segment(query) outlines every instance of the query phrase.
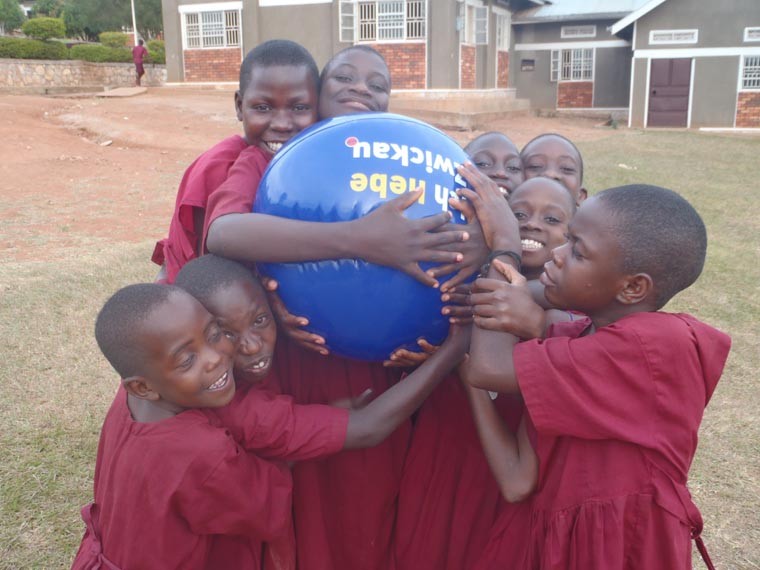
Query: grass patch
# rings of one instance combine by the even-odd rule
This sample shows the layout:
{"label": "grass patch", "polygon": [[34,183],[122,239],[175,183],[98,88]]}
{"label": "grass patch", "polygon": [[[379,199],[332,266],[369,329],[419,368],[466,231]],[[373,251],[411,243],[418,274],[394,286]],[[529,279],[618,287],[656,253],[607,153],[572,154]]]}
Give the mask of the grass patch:
{"label": "grass patch", "polygon": [[[148,262],[153,242],[105,244],[103,238],[76,242],[77,249],[65,250],[55,262],[4,263],[0,268],[0,330],[5,342],[4,365],[0,371],[1,402],[0,437],[4,459],[0,465],[0,568],[68,568],[83,532],[78,510],[91,498],[93,469],[100,425],[117,387],[117,379],[97,349],[92,332],[95,315],[106,298],[121,285],[152,279],[156,269]],[[705,416],[699,449],[691,474],[691,488],[705,519],[705,539],[719,568],[746,569],[760,568],[760,422],[755,376],[760,364],[757,323],[760,319],[760,271],[758,259],[760,224],[755,203],[757,192],[749,183],[755,180],[760,139],[682,132],[616,130],[606,139],[579,143],[586,160],[586,183],[591,193],[610,186],[644,181],[672,188],[687,197],[703,215],[709,232],[708,260],[703,275],[695,286],[676,298],[667,309],[691,313],[731,334],[734,342],[728,365]],[[135,211],[139,210],[139,197],[133,199]]]}

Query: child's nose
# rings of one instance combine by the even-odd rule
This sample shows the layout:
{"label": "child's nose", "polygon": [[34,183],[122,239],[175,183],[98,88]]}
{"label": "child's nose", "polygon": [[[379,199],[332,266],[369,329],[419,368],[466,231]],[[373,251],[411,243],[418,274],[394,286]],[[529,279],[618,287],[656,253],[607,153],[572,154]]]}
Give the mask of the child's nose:
{"label": "child's nose", "polygon": [[564,260],[564,256],[566,252],[570,246],[568,242],[564,244],[554,248],[551,253],[551,261],[558,267],[562,267]]}
{"label": "child's nose", "polygon": [[521,227],[524,229],[530,229],[534,230],[540,228],[537,217],[531,216],[532,217],[525,218],[522,222]]}
{"label": "child's nose", "polygon": [[289,111],[282,111],[274,114],[270,125],[272,129],[277,130],[288,131],[292,130],[293,126],[292,116]]}
{"label": "child's nose", "polygon": [[363,95],[369,95],[370,91],[369,87],[365,80],[358,80],[351,85],[351,89]]}
{"label": "child's nose", "polygon": [[239,348],[240,352],[246,355],[255,355],[262,349],[263,344],[260,336],[252,332],[248,332],[241,337]]}

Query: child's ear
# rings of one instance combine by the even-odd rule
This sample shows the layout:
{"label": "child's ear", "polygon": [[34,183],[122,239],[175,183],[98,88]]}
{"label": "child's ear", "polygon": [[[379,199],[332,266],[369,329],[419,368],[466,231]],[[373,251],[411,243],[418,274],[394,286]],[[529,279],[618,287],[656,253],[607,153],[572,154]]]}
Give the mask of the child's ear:
{"label": "child's ear", "polygon": [[626,277],[623,287],[616,297],[619,302],[626,305],[631,305],[639,303],[647,299],[654,291],[654,284],[651,276],[645,273],[640,273]]}
{"label": "child's ear", "polygon": [[236,113],[238,121],[243,121],[243,117],[242,104],[243,102],[241,93],[238,89],[235,93],[234,98]]}
{"label": "child's ear", "polygon": [[160,400],[160,395],[151,387],[146,378],[139,376],[134,376],[122,379],[122,383],[128,393],[138,398],[146,400],[155,401]]}
{"label": "child's ear", "polygon": [[582,186],[579,190],[577,200],[577,206],[580,206],[588,197],[588,193],[586,188]]}

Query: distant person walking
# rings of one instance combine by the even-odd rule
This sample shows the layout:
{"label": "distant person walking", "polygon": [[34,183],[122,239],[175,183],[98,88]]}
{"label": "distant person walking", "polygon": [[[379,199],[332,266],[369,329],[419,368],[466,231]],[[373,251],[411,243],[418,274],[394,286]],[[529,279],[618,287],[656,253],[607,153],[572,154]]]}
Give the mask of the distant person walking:
{"label": "distant person walking", "polygon": [[141,86],[141,78],[145,73],[143,62],[144,58],[148,55],[148,50],[144,46],[144,40],[139,38],[138,43],[132,50],[132,55],[136,70],[136,86]]}

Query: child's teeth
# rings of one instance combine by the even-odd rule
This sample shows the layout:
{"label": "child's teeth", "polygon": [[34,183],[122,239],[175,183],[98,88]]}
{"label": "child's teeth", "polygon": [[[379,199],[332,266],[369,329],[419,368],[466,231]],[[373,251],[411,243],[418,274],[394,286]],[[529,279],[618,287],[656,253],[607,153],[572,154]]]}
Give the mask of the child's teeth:
{"label": "child's teeth", "polygon": [[529,239],[524,239],[520,241],[523,249],[531,250],[535,250],[543,248],[543,244],[537,241]]}
{"label": "child's teeth", "polygon": [[275,153],[277,152],[282,148],[283,144],[281,143],[272,142],[268,142],[267,144],[270,149],[271,150]]}

